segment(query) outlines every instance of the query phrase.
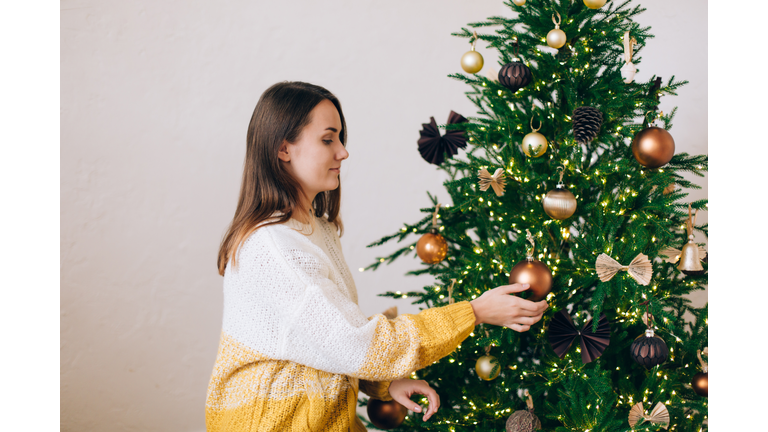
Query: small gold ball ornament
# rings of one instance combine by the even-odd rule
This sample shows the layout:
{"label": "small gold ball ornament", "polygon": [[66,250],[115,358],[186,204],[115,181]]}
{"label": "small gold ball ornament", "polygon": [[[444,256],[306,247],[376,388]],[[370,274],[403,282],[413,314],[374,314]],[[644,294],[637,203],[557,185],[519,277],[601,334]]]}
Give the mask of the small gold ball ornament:
{"label": "small gold ball ornament", "polygon": [[593,9],[598,9],[605,5],[606,1],[608,0],[584,0],[584,3],[588,8]]}
{"label": "small gold ball ornament", "polygon": [[474,74],[480,71],[484,64],[484,60],[481,54],[475,51],[475,44],[478,38],[477,34],[478,33],[474,32],[472,43],[471,50],[467,52],[462,56],[461,61],[461,66],[464,71],[468,73]]}
{"label": "small gold ball ornament", "polygon": [[541,127],[541,122],[538,128],[533,128],[531,119],[531,127],[533,131],[525,136],[522,141],[521,146],[524,153],[529,157],[538,157],[542,155],[546,152],[548,144],[546,137],[538,132]]}
{"label": "small gold ball ornament", "polygon": [[424,234],[417,243],[416,250],[419,257],[427,264],[436,264],[444,260],[447,254],[448,247],[445,238],[437,232],[439,231],[433,228],[430,233]]}
{"label": "small gold ball ornament", "polygon": [[486,355],[479,358],[476,363],[475,369],[478,376],[484,380],[489,381],[494,379],[498,377],[501,368],[496,357],[490,355]]}
{"label": "small gold ball ornament", "polygon": [[549,31],[547,35],[546,39],[548,46],[553,48],[558,49],[565,45],[566,41],[566,34],[559,27],[561,20],[560,14],[556,12],[558,20],[555,20],[555,16],[553,13],[552,19],[555,24],[555,29]]}
{"label": "small gold ball ornament", "polygon": [[562,182],[564,167],[557,167],[561,170],[560,179],[555,189],[548,192],[542,201],[542,203],[545,213],[553,219],[563,220],[573,215],[577,207],[577,202],[575,197],[568,189],[567,190]]}
{"label": "small gold ball ornament", "polygon": [[512,0],[515,5],[519,6],[523,6],[526,2],[526,0]]}

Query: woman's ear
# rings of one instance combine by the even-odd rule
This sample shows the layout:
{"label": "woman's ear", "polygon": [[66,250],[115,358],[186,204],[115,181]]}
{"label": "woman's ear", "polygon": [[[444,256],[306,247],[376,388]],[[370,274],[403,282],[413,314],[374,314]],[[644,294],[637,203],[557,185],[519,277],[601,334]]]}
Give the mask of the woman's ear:
{"label": "woman's ear", "polygon": [[287,141],[283,141],[279,148],[278,154],[278,158],[281,160],[285,162],[290,162],[290,156],[288,152],[288,145]]}

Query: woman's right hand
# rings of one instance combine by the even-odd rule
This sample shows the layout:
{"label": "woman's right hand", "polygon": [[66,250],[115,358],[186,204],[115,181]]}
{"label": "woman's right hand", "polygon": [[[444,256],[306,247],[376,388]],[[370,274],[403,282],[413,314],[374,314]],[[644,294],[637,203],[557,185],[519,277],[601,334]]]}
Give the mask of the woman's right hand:
{"label": "woman's right hand", "polygon": [[519,332],[524,332],[541,319],[548,306],[546,301],[533,302],[510,294],[524,291],[529,288],[529,284],[521,284],[517,283],[512,285],[503,285],[487,291],[477,298],[470,301],[476,317],[475,325],[484,323],[506,327]]}

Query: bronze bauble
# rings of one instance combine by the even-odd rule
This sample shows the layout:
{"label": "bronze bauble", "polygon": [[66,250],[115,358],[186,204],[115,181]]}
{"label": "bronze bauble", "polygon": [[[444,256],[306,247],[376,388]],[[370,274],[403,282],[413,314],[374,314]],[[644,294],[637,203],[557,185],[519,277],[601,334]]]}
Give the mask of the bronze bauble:
{"label": "bronze bauble", "polygon": [[484,380],[489,381],[494,379],[498,377],[501,368],[496,357],[490,355],[486,355],[479,358],[476,363],[475,369],[478,376]]}
{"label": "bronze bauble", "polygon": [[461,66],[463,70],[469,73],[475,74],[481,70],[484,64],[484,60],[481,54],[474,50],[474,47],[472,50],[468,51],[462,56],[461,61]]}
{"label": "bronze bauble", "polygon": [[545,298],[552,288],[553,275],[547,266],[538,260],[530,259],[532,260],[525,259],[514,266],[511,270],[509,276],[509,284],[521,283],[530,285],[529,289],[525,291],[530,293],[528,300],[535,301],[539,301]]}
{"label": "bronze bauble", "polygon": [[532,132],[524,136],[521,147],[525,154],[530,157],[538,157],[542,155],[546,152],[548,144],[547,140],[545,136],[537,132]]}
{"label": "bronze bauble", "polygon": [[367,406],[367,413],[370,420],[378,429],[391,429],[400,425],[404,420],[407,414],[407,408],[394,400],[388,401],[382,401],[377,399],[369,398]]}
{"label": "bronze bauble", "polygon": [[517,410],[510,415],[505,426],[507,432],[530,432],[541,429],[541,423],[537,416],[531,412],[526,410]]}
{"label": "bronze bauble", "polygon": [[577,202],[575,196],[561,185],[559,185],[553,190],[549,191],[542,201],[543,207],[547,215],[554,219],[563,220],[573,215],[577,207]]}
{"label": "bronze bauble", "polygon": [[641,131],[634,137],[631,148],[634,156],[640,164],[648,168],[657,168],[666,164],[671,160],[675,153],[675,143],[673,137],[664,129],[653,126],[645,129]]}
{"label": "bronze bauble", "polygon": [[513,3],[518,6],[523,6],[526,2],[526,0],[512,0]]}
{"label": "bronze bauble", "polygon": [[695,374],[692,380],[691,386],[696,393],[701,396],[708,397],[708,373],[704,372],[700,372]]}
{"label": "bronze bauble", "polygon": [[548,46],[558,49],[565,45],[566,41],[566,35],[561,29],[557,28],[549,31],[547,35],[546,39]]}
{"label": "bronze bauble", "polygon": [[438,233],[436,229],[431,232],[423,235],[417,243],[416,250],[419,257],[427,264],[436,264],[442,261],[446,257],[448,248],[447,243],[443,236]]}
{"label": "bronze bauble", "polygon": [[606,1],[608,0],[584,0],[584,3],[588,8],[593,9],[598,9],[605,5]]}

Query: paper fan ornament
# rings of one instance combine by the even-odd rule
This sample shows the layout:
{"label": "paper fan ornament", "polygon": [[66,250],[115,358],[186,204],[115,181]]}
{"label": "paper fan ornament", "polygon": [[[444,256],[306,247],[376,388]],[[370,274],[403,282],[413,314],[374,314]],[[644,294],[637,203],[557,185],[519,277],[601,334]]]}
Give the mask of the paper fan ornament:
{"label": "paper fan ornament", "polygon": [[633,428],[641,419],[647,422],[659,424],[665,429],[668,428],[670,420],[669,413],[664,403],[658,402],[650,414],[646,416],[642,402],[636,404],[631,408],[628,420],[630,427]]}
{"label": "paper fan ornament", "polygon": [[[464,148],[467,144],[464,131],[458,130],[451,130],[446,132],[445,135],[441,136],[434,117],[430,117],[430,123],[423,124],[423,128],[420,132],[420,138],[418,141],[418,148],[421,156],[428,162],[439,166],[444,160],[446,152],[450,158],[458,153],[458,148]],[[451,110],[447,124],[455,124],[467,122],[467,119]]]}
{"label": "paper fan ornament", "polygon": [[478,173],[480,188],[481,191],[486,191],[490,186],[498,197],[504,194],[505,183],[504,168],[497,168],[492,176],[486,168],[481,168]]}
{"label": "paper fan ornament", "polygon": [[564,310],[561,310],[555,314],[549,326],[548,337],[554,351],[561,358],[563,358],[576,337],[580,337],[581,353],[582,360],[585,364],[590,362],[601,356],[604,351],[609,344],[610,336],[610,326],[604,313],[599,318],[597,331],[593,331],[593,326],[592,319],[588,320],[579,332],[575,326],[571,318]]}
{"label": "paper fan ornament", "polygon": [[648,285],[653,275],[652,265],[647,256],[641,253],[637,255],[633,261],[628,266],[624,266],[603,252],[598,257],[596,261],[595,268],[601,281],[606,282],[610,281],[619,271],[628,271],[631,277],[635,279],[640,285]]}

